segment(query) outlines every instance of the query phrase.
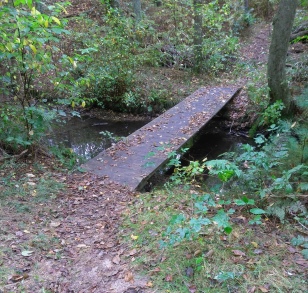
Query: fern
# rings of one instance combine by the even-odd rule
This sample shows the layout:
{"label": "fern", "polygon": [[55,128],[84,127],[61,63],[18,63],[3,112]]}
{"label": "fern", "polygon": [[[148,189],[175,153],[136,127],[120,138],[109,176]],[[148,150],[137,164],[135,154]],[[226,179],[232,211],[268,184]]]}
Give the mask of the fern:
{"label": "fern", "polygon": [[303,250],[301,252],[305,259],[308,259],[308,237],[301,236],[297,236],[297,237],[292,239],[291,242],[291,244],[295,246],[299,246],[303,248]]}
{"label": "fern", "polygon": [[279,218],[280,222],[284,222],[287,215],[288,214],[292,216],[297,218],[299,222],[302,222],[302,220],[305,220],[305,216],[307,216],[307,210],[304,204],[299,200],[295,198],[296,199],[286,198],[279,198],[281,199],[277,200],[269,206],[266,210],[266,211],[269,215]]}
{"label": "fern", "polygon": [[295,98],[295,103],[297,107],[301,112],[302,121],[307,121],[308,119],[308,98],[307,100],[308,92],[308,87],[303,90],[303,93]]}
{"label": "fern", "polygon": [[285,209],[285,208],[280,206],[278,203],[274,203],[274,204],[266,209],[267,214],[273,216],[277,217],[283,223],[285,219],[286,214]]}

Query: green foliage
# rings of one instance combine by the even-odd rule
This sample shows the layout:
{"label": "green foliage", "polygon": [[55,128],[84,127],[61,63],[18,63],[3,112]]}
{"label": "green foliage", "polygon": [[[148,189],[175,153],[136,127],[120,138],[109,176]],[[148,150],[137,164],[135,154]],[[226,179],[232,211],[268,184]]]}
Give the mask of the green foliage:
{"label": "green foliage", "polygon": [[[304,155],[307,151],[304,142],[306,141],[307,131],[301,132],[294,128],[294,123],[292,128],[286,124],[282,124],[279,126],[272,125],[269,129],[270,136],[266,139],[263,135],[256,137],[255,141],[258,147],[247,145],[242,146],[242,153],[236,155],[231,153],[225,154],[241,171],[240,175],[237,179],[230,183],[231,192],[238,192],[242,190],[246,192],[253,193],[258,197],[269,202],[266,212],[270,215],[277,216],[283,223],[287,214],[293,217],[304,217],[307,213],[303,206],[297,193],[305,192],[307,184],[307,165],[302,163],[307,159]],[[290,134],[295,131],[299,135],[299,139],[296,139]]]}
{"label": "green foliage", "polygon": [[305,259],[308,259],[308,237],[301,236],[297,236],[297,237],[292,239],[291,242],[291,244],[295,246],[299,246],[303,247],[302,251],[301,252]]}
{"label": "green foliage", "polygon": [[[169,165],[175,166],[174,172],[171,177],[172,182],[176,184],[182,184],[194,182],[195,176],[199,176],[207,169],[210,176],[217,176],[223,184],[227,185],[230,194],[235,194],[244,192],[254,195],[257,200],[262,200],[263,205],[267,205],[267,209],[254,208],[249,211],[255,216],[251,223],[260,224],[260,215],[267,214],[276,216],[283,222],[287,214],[302,219],[307,213],[296,194],[304,192],[308,189],[308,178],[307,174],[308,166],[303,162],[307,161],[307,147],[306,143],[307,137],[307,128],[295,127],[296,123],[291,124],[280,121],[278,125],[272,124],[267,131],[267,135],[258,135],[255,139],[255,146],[247,144],[242,145],[238,153],[225,153],[222,159],[213,160],[201,163],[199,162],[190,162],[190,166],[181,166],[180,157],[171,152]],[[235,199],[234,204],[241,206],[245,206],[250,204],[255,205],[254,200],[243,197],[240,199]],[[197,206],[201,211],[204,205],[198,203]],[[275,109],[272,115],[276,115]],[[281,193],[285,195],[285,197],[281,196]],[[187,234],[190,238],[192,234]],[[294,138],[293,133],[298,139]],[[208,211],[205,207],[204,212]]]}
{"label": "green foliage", "polygon": [[227,160],[211,160],[206,163],[206,166],[209,171],[210,176],[211,175],[217,175],[219,179],[223,182],[226,182],[230,180],[235,175],[239,177],[241,175],[241,171],[240,170],[236,165],[231,162]]}
{"label": "green foliage", "polygon": [[[295,102],[297,107],[300,109],[301,113],[301,117],[303,117],[303,119],[308,118],[308,102],[307,98],[308,94],[308,87],[306,87],[303,91],[301,95],[295,97]],[[307,121],[306,119],[305,121]]]}
{"label": "green foliage", "polygon": [[[161,247],[165,247],[169,245],[173,245],[184,240],[191,241],[197,238],[200,234],[206,232],[206,227],[211,227],[216,226],[219,231],[223,232],[227,235],[231,233],[233,229],[229,220],[231,215],[236,211],[232,208],[228,208],[232,201],[225,202],[221,200],[217,200],[212,194],[205,194],[201,196],[193,195],[192,199],[194,203],[195,210],[192,216],[188,217],[183,214],[179,214],[175,215],[170,219],[169,224],[163,236],[164,239],[160,242]],[[256,207],[249,210],[250,214],[254,215],[254,217],[248,224],[262,224],[261,216],[268,213],[262,209]],[[255,206],[254,200],[243,197],[240,199],[235,199],[232,203],[236,206]],[[211,208],[211,214],[207,214]]]}
{"label": "green foliage", "polygon": [[52,113],[42,107],[38,107],[38,103],[46,101],[40,93],[43,88],[53,83],[52,79],[47,80],[41,76],[55,71],[53,54],[59,50],[56,45],[60,40],[61,35],[70,33],[64,27],[65,23],[58,18],[62,7],[59,3],[54,6],[49,6],[50,14],[44,14],[37,10],[34,3],[29,0],[21,0],[7,3],[1,3],[0,8],[0,17],[1,21],[0,32],[0,56],[2,76],[0,78],[0,93],[4,96],[10,99],[9,105],[5,105],[1,110],[0,133],[1,139],[7,147],[12,149],[24,148],[37,142],[41,137],[49,124],[55,113]]}
{"label": "green foliage", "polygon": [[270,101],[269,94],[269,89],[267,83],[267,79],[266,72],[263,68],[263,70],[259,70],[257,71],[252,69],[254,68],[249,68],[250,70],[249,77],[249,81],[247,84],[247,90],[248,96],[250,100],[253,105],[254,110],[258,113],[262,113],[267,107],[268,106]]}
{"label": "green foliage", "polygon": [[145,34],[148,32],[149,24],[143,21],[136,24],[133,19],[122,16],[118,11],[109,7],[106,14],[103,19],[105,26],[99,25],[95,21],[89,20],[78,19],[78,21],[83,23],[84,30],[74,34],[74,40],[70,41],[78,44],[78,48],[74,52],[74,56],[63,60],[64,63],[71,63],[74,68],[69,72],[62,72],[62,78],[67,82],[63,86],[63,91],[69,90],[69,94],[72,100],[78,105],[84,101],[87,106],[93,104],[101,107],[124,112],[140,112],[146,110],[146,105],[139,92],[135,87],[135,73],[137,66],[140,66],[146,57],[138,52],[141,39],[146,38]]}
{"label": "green foliage", "polygon": [[261,0],[257,1],[250,1],[249,3],[251,8],[256,16],[264,18],[269,18],[273,13],[275,9],[275,5],[280,1],[278,0]]}
{"label": "green foliage", "polygon": [[262,126],[271,125],[277,123],[280,118],[282,114],[282,111],[285,107],[282,101],[281,100],[277,100],[279,101],[276,101],[272,104],[268,106],[262,114],[260,124]]}
{"label": "green foliage", "polygon": [[290,60],[291,64],[292,64],[288,70],[289,75],[290,74],[292,81],[294,81],[304,83],[308,81],[308,72],[307,68],[308,64],[307,60],[304,56],[299,58],[298,59],[298,60],[292,62],[292,60]]}
{"label": "green foliage", "polygon": [[76,166],[77,165],[82,163],[81,159],[71,148],[67,148],[60,146],[53,146],[49,148],[52,153],[58,160],[63,166],[69,170],[73,170]]}
{"label": "green foliage", "polygon": [[56,111],[47,111],[42,107],[34,107],[36,106],[25,107],[22,111],[19,106],[8,106],[4,105],[0,110],[0,139],[5,148],[12,151],[17,150],[20,148],[26,148],[33,144],[37,143],[44,134],[46,130],[49,126],[52,119],[56,117]]}
{"label": "green foliage", "polygon": [[180,154],[174,151],[169,153],[168,152],[168,156],[169,162],[168,160],[167,167],[170,168],[174,168],[173,173],[170,178],[173,184],[177,185],[180,184],[194,182],[198,176],[202,175],[204,173],[205,167],[205,162],[193,161],[189,161],[189,165],[183,167],[180,158],[181,160],[181,155],[185,153],[188,149],[189,148],[185,148],[181,150]]}
{"label": "green foliage", "polygon": [[107,131],[103,131],[99,133],[101,134],[106,138],[113,143],[115,143],[123,139],[123,137],[119,137],[114,135],[114,133]]}

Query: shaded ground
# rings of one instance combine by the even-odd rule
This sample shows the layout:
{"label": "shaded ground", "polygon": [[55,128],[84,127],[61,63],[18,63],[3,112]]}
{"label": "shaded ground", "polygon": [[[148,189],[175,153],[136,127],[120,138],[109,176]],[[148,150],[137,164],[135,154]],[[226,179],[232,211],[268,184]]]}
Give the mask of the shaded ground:
{"label": "shaded ground", "polygon": [[[48,195],[44,200],[36,197],[36,189],[39,185],[41,175],[32,170],[22,169],[24,181],[27,187],[29,200],[18,197],[18,193],[9,195],[12,205],[7,204],[0,207],[1,219],[1,263],[0,286],[1,292],[138,292],[139,288],[147,288],[147,280],[136,277],[129,269],[130,260],[136,252],[128,250],[126,246],[120,243],[118,237],[121,214],[130,200],[134,197],[133,193],[105,179],[88,174],[64,175],[60,173],[53,173],[52,177],[65,186],[64,192],[53,196],[53,201]],[[134,288],[138,291],[128,291]],[[15,184],[13,179],[10,184]]]}

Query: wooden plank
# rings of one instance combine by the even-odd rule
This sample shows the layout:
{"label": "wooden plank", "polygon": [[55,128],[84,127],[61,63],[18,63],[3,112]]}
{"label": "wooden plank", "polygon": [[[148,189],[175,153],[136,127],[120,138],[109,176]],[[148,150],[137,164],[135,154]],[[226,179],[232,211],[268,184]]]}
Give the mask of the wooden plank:
{"label": "wooden plank", "polygon": [[88,171],[96,174],[100,176],[105,176],[118,183],[134,189],[141,189],[156,170],[164,165],[167,161],[169,153],[180,149],[206,124],[235,96],[239,93],[240,89],[233,87],[217,87],[213,88],[201,88],[178,104],[110,148],[104,151],[81,166]]}

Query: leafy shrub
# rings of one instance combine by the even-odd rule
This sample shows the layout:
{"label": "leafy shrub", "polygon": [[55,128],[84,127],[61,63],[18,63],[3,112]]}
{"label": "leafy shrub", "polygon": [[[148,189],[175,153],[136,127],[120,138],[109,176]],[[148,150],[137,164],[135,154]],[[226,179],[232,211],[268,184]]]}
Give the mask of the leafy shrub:
{"label": "leafy shrub", "polygon": [[56,115],[56,111],[47,111],[41,107],[26,107],[22,110],[19,106],[5,106],[0,109],[0,139],[4,144],[6,149],[13,151],[17,150],[20,148],[26,148],[35,143],[39,141],[46,131],[51,121]]}
{"label": "leafy shrub", "polygon": [[256,16],[266,18],[268,18],[272,16],[274,12],[275,6],[278,2],[278,0],[260,0],[258,1],[249,1],[250,8],[251,8],[256,15]]}
{"label": "leafy shrub", "polygon": [[[258,135],[255,139],[255,145],[244,144],[240,148],[239,153],[230,152],[223,154],[223,159],[212,160],[201,163],[199,162],[190,162],[189,166],[181,166],[180,157],[173,153],[170,154],[170,161],[169,165],[175,166],[174,172],[171,178],[172,182],[176,184],[181,184],[193,182],[194,177],[201,174],[206,170],[208,170],[209,175],[218,177],[222,183],[228,187],[228,194],[248,194],[254,199],[259,201],[261,205],[265,206],[267,214],[276,216],[283,222],[287,215],[301,218],[307,216],[307,212],[301,200],[300,193],[308,191],[308,168],[305,163],[307,150],[306,142],[307,138],[307,131],[301,132],[300,128],[296,132],[295,124],[291,125],[282,121],[277,125],[272,124],[268,130],[268,136]],[[253,223],[258,223],[260,219],[257,213]],[[294,139],[292,134],[298,135],[299,139]],[[249,201],[242,200],[244,203],[249,204]],[[235,205],[240,203],[235,200]]]}
{"label": "leafy shrub", "polygon": [[46,86],[50,86],[53,82],[52,78],[46,78],[45,74],[52,76],[51,72],[54,72],[54,53],[58,52],[58,48],[55,44],[60,41],[61,35],[70,33],[64,27],[65,23],[58,18],[62,7],[59,3],[54,6],[49,6],[49,15],[44,14],[37,10],[35,4],[29,0],[20,0],[18,1],[2,2],[0,5],[0,17],[1,21],[0,32],[0,58],[1,64],[0,68],[2,75],[0,79],[0,92],[5,100],[8,100],[8,105],[4,105],[1,111],[0,132],[1,139],[7,147],[15,149],[27,147],[38,141],[43,134],[50,121],[54,117],[54,113],[38,106],[39,103],[46,101],[41,93]]}
{"label": "leafy shrub", "polygon": [[144,100],[136,86],[135,79],[135,72],[137,67],[146,62],[147,56],[138,53],[142,51],[141,42],[149,37],[149,31],[152,32],[150,24],[145,21],[140,21],[137,25],[133,19],[122,15],[119,10],[115,10],[106,4],[106,13],[103,18],[104,25],[99,24],[93,20],[78,18],[78,24],[84,28],[72,36],[70,43],[74,44],[74,50],[72,58],[63,59],[63,63],[72,64],[73,68],[70,72],[64,71],[59,79],[59,84],[62,79],[62,92],[70,95],[70,98],[76,106],[83,103],[87,106],[93,104],[100,107],[125,112],[137,112],[142,111],[146,108]]}

